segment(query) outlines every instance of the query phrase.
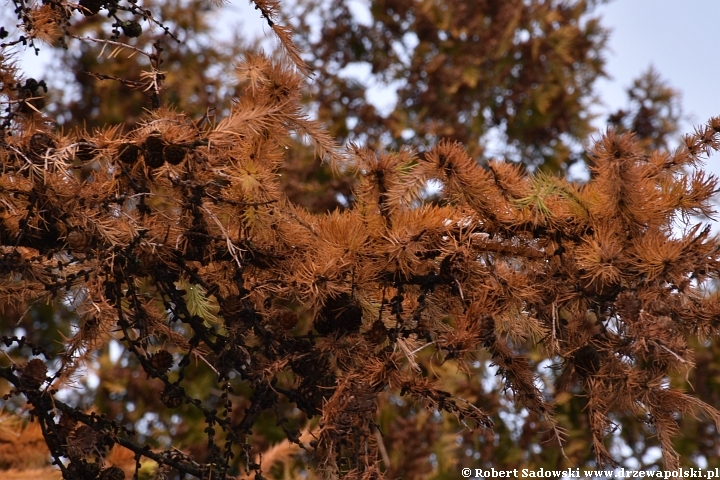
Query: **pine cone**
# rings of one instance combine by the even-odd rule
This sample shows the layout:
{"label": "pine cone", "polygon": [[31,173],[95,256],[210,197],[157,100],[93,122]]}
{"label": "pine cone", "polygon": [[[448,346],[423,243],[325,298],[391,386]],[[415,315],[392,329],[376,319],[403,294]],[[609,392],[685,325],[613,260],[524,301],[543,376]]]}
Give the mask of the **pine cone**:
{"label": "pine cone", "polygon": [[145,163],[151,168],[158,168],[162,166],[165,161],[163,153],[165,146],[165,144],[158,133],[153,133],[146,138],[145,143]]}
{"label": "pine cone", "polygon": [[33,388],[38,388],[46,381],[47,367],[42,360],[36,358],[29,361],[25,366],[20,369],[20,379],[24,385]]}
{"label": "pine cone", "polygon": [[297,389],[297,407],[309,416],[318,415],[320,414],[325,399],[329,398],[334,394],[336,386],[336,376],[329,374],[319,378],[307,378],[303,380]]}
{"label": "pine cone", "polygon": [[322,335],[328,335],[335,332],[341,333],[350,333],[357,332],[362,324],[362,311],[349,294],[343,292],[336,297],[328,299],[320,314],[314,323],[315,330]]}
{"label": "pine cone", "polygon": [[184,159],[186,154],[186,149],[178,145],[170,144],[172,145],[167,145],[164,149],[164,157],[166,162],[173,165],[177,165],[181,163]]}
{"label": "pine cone", "polygon": [[49,134],[39,132],[32,135],[28,145],[28,155],[33,162],[37,164],[44,164],[45,160],[45,157],[49,150],[55,149],[57,145],[54,139]]}
{"label": "pine cone", "polygon": [[82,252],[86,250],[89,244],[89,239],[87,235],[82,231],[77,229],[72,229],[68,234],[66,238],[67,244],[71,251]]}
{"label": "pine cone", "polygon": [[181,406],[184,401],[184,393],[182,389],[175,386],[167,385],[161,394],[161,402],[169,408],[177,408]]}
{"label": "pine cone", "polygon": [[592,376],[600,370],[601,360],[599,353],[593,345],[585,345],[576,351],[573,357],[573,361],[576,371],[582,376]]}
{"label": "pine cone", "polygon": [[69,457],[76,459],[86,456],[96,448],[97,440],[97,434],[89,425],[81,425],[67,438],[67,449]]}
{"label": "pine cone", "polygon": [[636,321],[642,308],[642,302],[637,297],[635,293],[630,291],[626,292],[623,292],[619,294],[615,302],[615,306],[618,313],[623,320],[623,321],[628,322]]}
{"label": "pine cone", "polygon": [[96,480],[101,470],[101,466],[94,462],[88,462],[84,460],[77,459],[77,460],[71,462],[67,470],[72,474],[70,478],[81,480]]}
{"label": "pine cone", "polygon": [[105,2],[104,0],[80,0],[79,5],[84,8],[81,9],[85,16],[92,16],[98,13],[102,7]]}
{"label": "pine cone", "polygon": [[84,139],[80,139],[78,142],[79,144],[75,151],[75,157],[79,160],[83,162],[88,162],[92,160],[97,156],[98,150],[96,146],[88,142]]}
{"label": "pine cone", "polygon": [[142,26],[138,22],[134,21],[127,21],[120,24],[121,28],[126,36],[133,38],[139,37],[142,33]]}
{"label": "pine cone", "polygon": [[121,162],[127,164],[134,164],[138,159],[140,151],[139,147],[137,145],[130,143],[126,143],[121,145],[118,149],[118,157]]}
{"label": "pine cone", "polygon": [[241,323],[243,314],[245,307],[242,297],[238,295],[231,295],[226,297],[222,303],[219,314],[225,319],[225,322],[228,327],[234,327]]}
{"label": "pine cone", "polygon": [[99,479],[102,480],[125,480],[125,472],[120,468],[116,466],[111,466],[101,472]]}
{"label": "pine cone", "polygon": [[371,329],[365,333],[365,337],[369,342],[377,345],[383,343],[387,338],[388,331],[386,327],[382,321],[378,319],[373,324]]}
{"label": "pine cone", "polygon": [[278,323],[286,330],[292,330],[298,323],[298,316],[295,312],[288,310],[283,310],[277,317]]}
{"label": "pine cone", "polygon": [[71,434],[79,422],[72,418],[67,414],[63,412],[57,425],[57,430],[58,434],[61,438],[62,442],[65,444],[67,443],[67,439]]}
{"label": "pine cone", "polygon": [[172,354],[166,350],[162,349],[152,355],[151,360],[151,365],[157,370],[161,373],[165,373],[174,365],[174,360]]}

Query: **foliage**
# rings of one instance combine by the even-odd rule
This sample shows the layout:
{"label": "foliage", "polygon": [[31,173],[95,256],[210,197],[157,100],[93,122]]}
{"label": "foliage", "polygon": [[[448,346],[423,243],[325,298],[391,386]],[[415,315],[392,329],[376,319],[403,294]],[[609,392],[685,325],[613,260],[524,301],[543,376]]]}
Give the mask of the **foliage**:
{"label": "foliage", "polygon": [[[153,12],[153,18],[166,19],[167,27],[163,28],[137,16],[125,17],[122,4],[117,2],[113,25],[109,25],[105,14],[76,16],[67,28],[68,40],[73,46],[60,55],[53,66],[66,74],[65,89],[60,95],[50,88],[50,107],[55,96],[62,96],[57,100],[63,107],[57,111],[57,121],[67,128],[95,128],[110,124],[121,124],[128,128],[134,128],[146,109],[153,108],[153,98],[144,93],[151,79],[142,75],[154,57],[130,55],[128,50],[119,49],[119,45],[126,44],[157,55],[156,66],[161,72],[164,89],[163,101],[194,117],[216,112],[227,113],[233,96],[232,82],[234,77],[230,68],[225,68],[244,52],[244,44],[236,35],[225,40],[218,38],[212,4],[202,0],[176,0],[159,2],[143,1],[143,9]],[[140,29],[140,35],[131,37],[124,33],[131,26]],[[99,55],[99,46],[104,47],[105,55]],[[100,40],[79,42],[79,38]]]}
{"label": "foliage", "polygon": [[[504,154],[508,159],[555,171],[567,163],[580,159],[581,145],[593,130],[587,108],[592,101],[594,80],[605,75],[603,54],[607,32],[592,14],[593,1],[548,2],[539,1],[385,0],[371,2],[367,19],[351,13],[351,2],[301,0],[294,17],[299,35],[298,41],[316,75],[312,90],[320,119],[328,121],[331,134],[375,147],[410,145],[426,148],[444,138],[463,143],[472,157],[492,157],[494,153],[485,151],[488,136],[505,145]],[[371,87],[376,84],[398,87],[397,102],[392,112],[379,111],[373,104]],[[362,83],[354,79],[352,66],[369,68],[369,81]],[[320,31],[313,27],[314,17],[310,12],[320,16]]]}
{"label": "foliage", "polygon": [[[427,475],[430,456],[436,454],[438,476],[466,466],[540,465],[539,450],[557,466],[613,465],[617,426],[649,443],[655,434],[667,469],[676,469],[682,461],[673,440],[681,424],[694,416],[720,423],[719,411],[677,387],[677,377],[712,368],[707,359],[693,357],[693,346],[717,336],[720,301],[702,289],[718,278],[720,243],[695,216],[709,216],[718,181],[696,167],[720,146],[720,117],[697,129],[676,151],[652,151],[632,135],[610,130],[589,150],[591,179],[582,186],[542,172],[532,177],[517,165],[496,160],[481,166],[459,143],[443,139],[420,153],[406,147],[386,154],[358,146],[342,149],[320,123],[306,117],[302,102],[308,68],[279,18],[277,2],[257,0],[255,4],[283,48],[277,59],[249,52],[237,63],[237,98],[216,121],[207,121],[203,111],[186,111],[163,106],[165,97],[179,98],[162,68],[163,49],[123,45],[141,19],[164,31],[164,23],[134,3],[16,3],[25,36],[3,43],[0,83],[4,109],[0,150],[0,294],[8,317],[17,318],[26,336],[3,323],[3,432],[19,439],[12,461],[1,468],[47,468],[46,462],[17,454],[43,443],[64,478],[122,478],[127,475],[214,478],[291,475],[300,465],[328,478],[416,478]],[[79,11],[115,15],[114,37],[86,41],[106,46],[115,59],[132,52],[146,70],[111,79],[143,93],[151,109],[124,124],[63,132],[43,111],[44,86],[18,73],[8,52],[11,45],[69,36]],[[317,215],[287,197],[278,175],[287,160],[302,150],[313,150],[315,160],[356,181],[351,208]],[[425,187],[430,179],[442,187],[437,202],[425,202]],[[498,418],[509,411],[525,421],[519,433]],[[111,359],[109,344],[122,345],[121,362]],[[100,384],[93,388],[82,376],[96,370]],[[459,444],[446,426],[464,430]],[[508,441],[521,445],[525,456],[507,448]],[[456,451],[469,445],[478,460]],[[34,329],[41,319],[50,331]]]}
{"label": "foliage", "polygon": [[627,110],[621,109],[611,115],[608,120],[617,130],[634,132],[636,136],[645,149],[651,150],[668,147],[669,137],[676,132],[682,113],[679,103],[679,93],[662,80],[659,73],[651,67],[634,81],[632,87],[627,90],[630,104]]}

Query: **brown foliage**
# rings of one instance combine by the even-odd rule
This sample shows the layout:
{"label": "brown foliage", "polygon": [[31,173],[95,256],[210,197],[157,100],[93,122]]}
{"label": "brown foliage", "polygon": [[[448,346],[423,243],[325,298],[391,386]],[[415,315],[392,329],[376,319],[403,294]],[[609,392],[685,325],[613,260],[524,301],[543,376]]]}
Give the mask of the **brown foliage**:
{"label": "brown foliage", "polygon": [[[680,415],[703,415],[719,424],[720,412],[667,383],[670,374],[690,371],[694,361],[688,339],[717,336],[720,302],[700,287],[718,278],[720,243],[693,215],[709,215],[717,179],[691,167],[720,147],[720,117],[699,128],[676,151],[645,154],[632,135],[608,131],[590,151],[592,179],[582,186],[548,175],[526,176],[519,167],[497,161],[482,168],[455,142],[441,141],[420,158],[412,149],[383,154],[359,147],[341,150],[319,123],[306,118],[300,104],[305,69],[285,27],[276,24],[276,2],[255,2],[284,47],[286,58],[275,60],[249,53],[238,66],[239,94],[228,115],[212,124],[166,108],[153,108],[136,128],[123,134],[117,126],[67,133],[54,129],[18,86],[23,84],[6,56],[0,68],[6,110],[0,154],[0,295],[11,307],[60,299],[74,310],[77,322],[57,352],[8,333],[2,337],[11,361],[0,367],[0,375],[9,386],[5,398],[26,407],[64,478],[121,478],[121,469],[102,460],[117,445],[132,452],[138,466],[150,459],[163,469],[204,479],[264,470],[253,451],[254,427],[270,413],[287,439],[285,456],[301,452],[327,477],[370,478],[418,471],[408,458],[390,466],[399,438],[382,439],[376,421],[379,401],[390,395],[405,398],[423,412],[449,412],[462,425],[488,435],[494,426],[487,406],[465,395],[469,387],[446,390],[433,370],[449,363],[465,374],[481,359],[501,377],[503,390],[543,425],[546,438],[562,449],[566,442],[565,428],[555,417],[554,401],[568,392],[585,394],[588,432],[598,464],[614,464],[605,442],[614,429],[613,414],[630,414],[655,428],[668,471],[680,465],[671,441]],[[204,448],[184,452],[167,444],[147,449],[142,434],[115,415],[89,410],[59,395],[111,337],[121,343],[142,373],[130,386],[150,413],[192,412],[206,422]],[[277,173],[285,161],[286,145],[304,137],[322,161],[357,178],[353,207],[316,216],[284,196]],[[159,101],[163,85],[158,54],[152,53],[141,89]],[[563,368],[554,385],[541,386],[534,366],[546,358]],[[423,189],[430,179],[442,185],[441,203],[424,204]],[[193,393],[192,384],[199,371],[211,376],[212,390]],[[438,436],[429,422],[415,442],[421,451]],[[303,436],[298,427],[320,418],[312,434]],[[77,8],[61,1],[56,8]]]}

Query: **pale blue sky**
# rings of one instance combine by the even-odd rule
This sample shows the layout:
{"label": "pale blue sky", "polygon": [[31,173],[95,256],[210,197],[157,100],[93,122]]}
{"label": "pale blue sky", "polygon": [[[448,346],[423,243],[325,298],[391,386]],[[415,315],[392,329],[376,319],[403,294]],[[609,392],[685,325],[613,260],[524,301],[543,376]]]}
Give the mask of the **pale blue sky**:
{"label": "pale blue sky", "polygon": [[669,84],[682,92],[682,105],[691,122],[685,125],[685,131],[692,125],[706,122],[710,116],[720,116],[720,55],[717,50],[720,43],[720,0],[616,0],[598,8],[603,17],[603,24],[612,29],[609,45],[612,51],[608,55],[607,71],[613,77],[610,81],[604,80],[599,83],[599,92],[604,102],[614,110],[624,105],[626,97],[624,91],[639,74],[652,64]]}

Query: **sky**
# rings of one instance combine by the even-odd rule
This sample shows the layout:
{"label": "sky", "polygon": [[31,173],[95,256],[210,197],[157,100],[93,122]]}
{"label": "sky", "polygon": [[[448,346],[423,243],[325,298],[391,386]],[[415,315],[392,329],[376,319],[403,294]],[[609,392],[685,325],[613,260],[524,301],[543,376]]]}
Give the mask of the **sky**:
{"label": "sky", "polygon": [[624,91],[638,75],[653,65],[667,82],[682,93],[682,104],[686,119],[683,130],[690,132],[693,125],[706,122],[711,116],[720,116],[720,55],[717,48],[720,41],[720,0],[615,0],[597,9],[603,18],[602,24],[612,29],[609,44],[611,51],[607,57],[607,70],[613,79],[598,82],[600,96],[612,111],[623,106],[626,98]]}

